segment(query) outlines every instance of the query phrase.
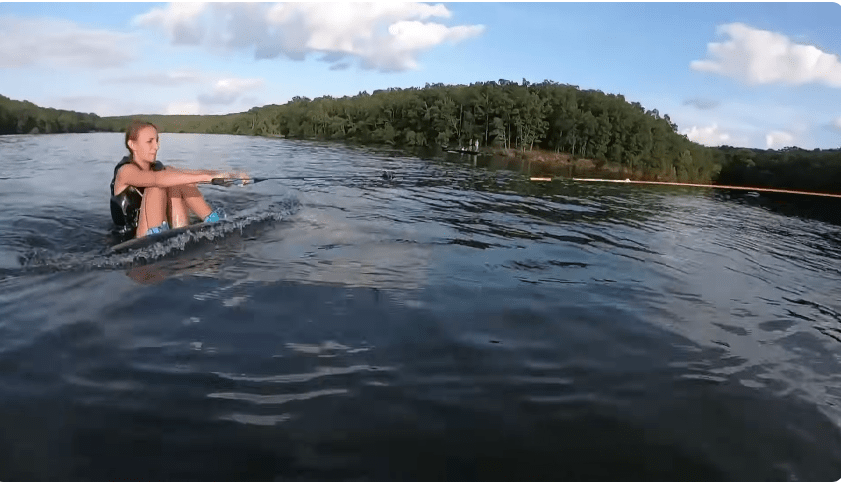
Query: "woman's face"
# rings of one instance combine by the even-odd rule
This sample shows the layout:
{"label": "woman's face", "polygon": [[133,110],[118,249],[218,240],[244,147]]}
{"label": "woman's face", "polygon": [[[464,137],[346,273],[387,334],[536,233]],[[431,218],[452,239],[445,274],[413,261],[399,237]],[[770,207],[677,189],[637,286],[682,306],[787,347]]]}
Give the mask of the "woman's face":
{"label": "woman's face", "polygon": [[139,131],[136,140],[129,140],[129,146],[133,153],[133,157],[135,161],[150,164],[154,163],[156,159],[156,154],[159,147],[159,142],[158,133],[154,127],[148,126]]}

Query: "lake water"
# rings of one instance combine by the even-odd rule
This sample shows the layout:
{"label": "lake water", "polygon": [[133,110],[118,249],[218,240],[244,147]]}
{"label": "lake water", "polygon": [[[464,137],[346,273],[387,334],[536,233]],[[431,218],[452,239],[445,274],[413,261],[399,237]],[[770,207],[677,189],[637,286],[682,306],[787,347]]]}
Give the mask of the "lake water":
{"label": "lake water", "polygon": [[[125,153],[121,134],[92,134],[0,137],[0,477],[1,481],[220,480],[255,481],[390,480],[833,481],[841,477],[841,227],[820,219],[780,214],[757,203],[708,190],[573,182],[534,183],[504,163],[454,157],[414,157],[393,151],[264,138],[162,133],[159,160],[188,168],[244,169],[254,176],[317,176],[321,178],[276,180],[239,188],[201,187],[209,202],[227,212],[227,220],[198,239],[183,237],[130,254],[110,255],[108,188],[114,165]],[[395,172],[392,181],[379,177],[385,169]]]}

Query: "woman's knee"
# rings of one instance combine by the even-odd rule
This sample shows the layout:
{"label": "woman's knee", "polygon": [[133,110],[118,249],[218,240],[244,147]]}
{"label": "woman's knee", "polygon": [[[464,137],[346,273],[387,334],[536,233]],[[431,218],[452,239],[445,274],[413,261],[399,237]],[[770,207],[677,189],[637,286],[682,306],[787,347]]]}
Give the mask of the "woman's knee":
{"label": "woman's knee", "polygon": [[177,196],[185,199],[198,196],[202,196],[198,188],[194,185],[180,185],[169,188],[172,189],[173,197]]}
{"label": "woman's knee", "polygon": [[174,186],[166,188],[165,187],[166,192],[166,196],[171,199],[174,198],[179,198],[183,197],[182,193],[181,186]]}

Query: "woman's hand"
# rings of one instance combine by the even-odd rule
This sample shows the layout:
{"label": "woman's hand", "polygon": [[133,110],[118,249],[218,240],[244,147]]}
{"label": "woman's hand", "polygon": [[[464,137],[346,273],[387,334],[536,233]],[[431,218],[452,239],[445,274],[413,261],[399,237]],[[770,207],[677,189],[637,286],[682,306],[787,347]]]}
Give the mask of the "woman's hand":
{"label": "woman's hand", "polygon": [[223,179],[228,182],[222,184],[229,185],[245,185],[250,183],[251,179],[249,175],[243,171],[232,171],[228,172],[221,172],[215,177]]}
{"label": "woman's hand", "polygon": [[249,175],[246,172],[242,171],[236,171],[231,174],[233,174],[235,179],[237,179],[241,180],[243,185],[250,183],[251,179]]}

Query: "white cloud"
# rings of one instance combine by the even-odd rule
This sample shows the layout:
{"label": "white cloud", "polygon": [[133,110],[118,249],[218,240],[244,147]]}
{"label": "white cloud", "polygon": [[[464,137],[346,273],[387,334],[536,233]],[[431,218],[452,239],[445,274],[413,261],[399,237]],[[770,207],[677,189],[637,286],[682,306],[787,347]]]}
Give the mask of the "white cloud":
{"label": "white cloud", "polygon": [[207,9],[207,4],[189,2],[170,3],[166,8],[155,8],[148,13],[137,16],[133,21],[136,25],[160,27],[169,32],[172,41],[176,44],[194,44],[199,43],[205,33],[202,18]]}
{"label": "white cloud", "polygon": [[202,94],[198,96],[199,102],[204,105],[228,105],[234,103],[242,95],[263,87],[264,81],[261,79],[239,79],[234,78],[230,79],[223,79],[216,82],[210,94]]}
{"label": "white cloud", "polygon": [[52,67],[105,68],[122,66],[132,61],[134,56],[130,46],[135,43],[132,35],[101,30],[84,28],[71,21],[52,19],[34,19],[5,16],[0,18],[0,68],[12,68],[39,65]]}
{"label": "white cloud", "polygon": [[397,71],[417,68],[417,58],[420,53],[446,42],[455,43],[480,35],[485,29],[483,25],[456,26],[450,27],[429,20],[433,18],[449,18],[452,13],[443,5],[383,2],[379,3],[312,3],[252,4],[236,3],[182,4],[178,3],[155,9],[134,19],[136,25],[160,28],[167,32],[173,44],[200,45],[222,52],[252,48],[256,59],[273,59],[281,56],[300,61],[310,54],[322,54],[321,60],[344,67],[346,56],[359,59],[363,67],[385,71]]}
{"label": "white cloud", "polygon": [[718,33],[730,36],[729,40],[720,43],[714,42],[708,44],[708,59],[692,61],[690,67],[694,70],[713,73],[732,78],[750,84],[784,83],[798,85],[809,83],[821,83],[834,87],[841,87],[841,61],[837,55],[824,52],[814,46],[796,43],[784,35],[774,32],[756,29],[740,23],[732,23],[719,26]]}
{"label": "white cloud", "polygon": [[840,117],[836,119],[835,118],[833,125],[834,128],[840,131],[841,131],[841,117]]}
{"label": "white cloud", "polygon": [[793,145],[794,139],[795,139],[793,135],[787,132],[781,131],[772,131],[766,135],[766,147],[770,149],[774,149]]}
{"label": "white cloud", "polygon": [[173,71],[171,72],[162,72],[128,75],[114,78],[102,81],[103,83],[128,84],[147,84],[159,87],[177,86],[201,82],[204,77],[199,73],[187,71]]}
{"label": "white cloud", "polygon": [[728,132],[723,132],[715,122],[711,126],[701,127],[694,126],[689,129],[685,129],[681,133],[687,136],[688,139],[703,145],[712,146],[727,145],[731,140],[731,136]]}
{"label": "white cloud", "polygon": [[197,115],[202,114],[202,108],[200,104],[196,102],[174,102],[167,105],[165,111],[165,115]]}

